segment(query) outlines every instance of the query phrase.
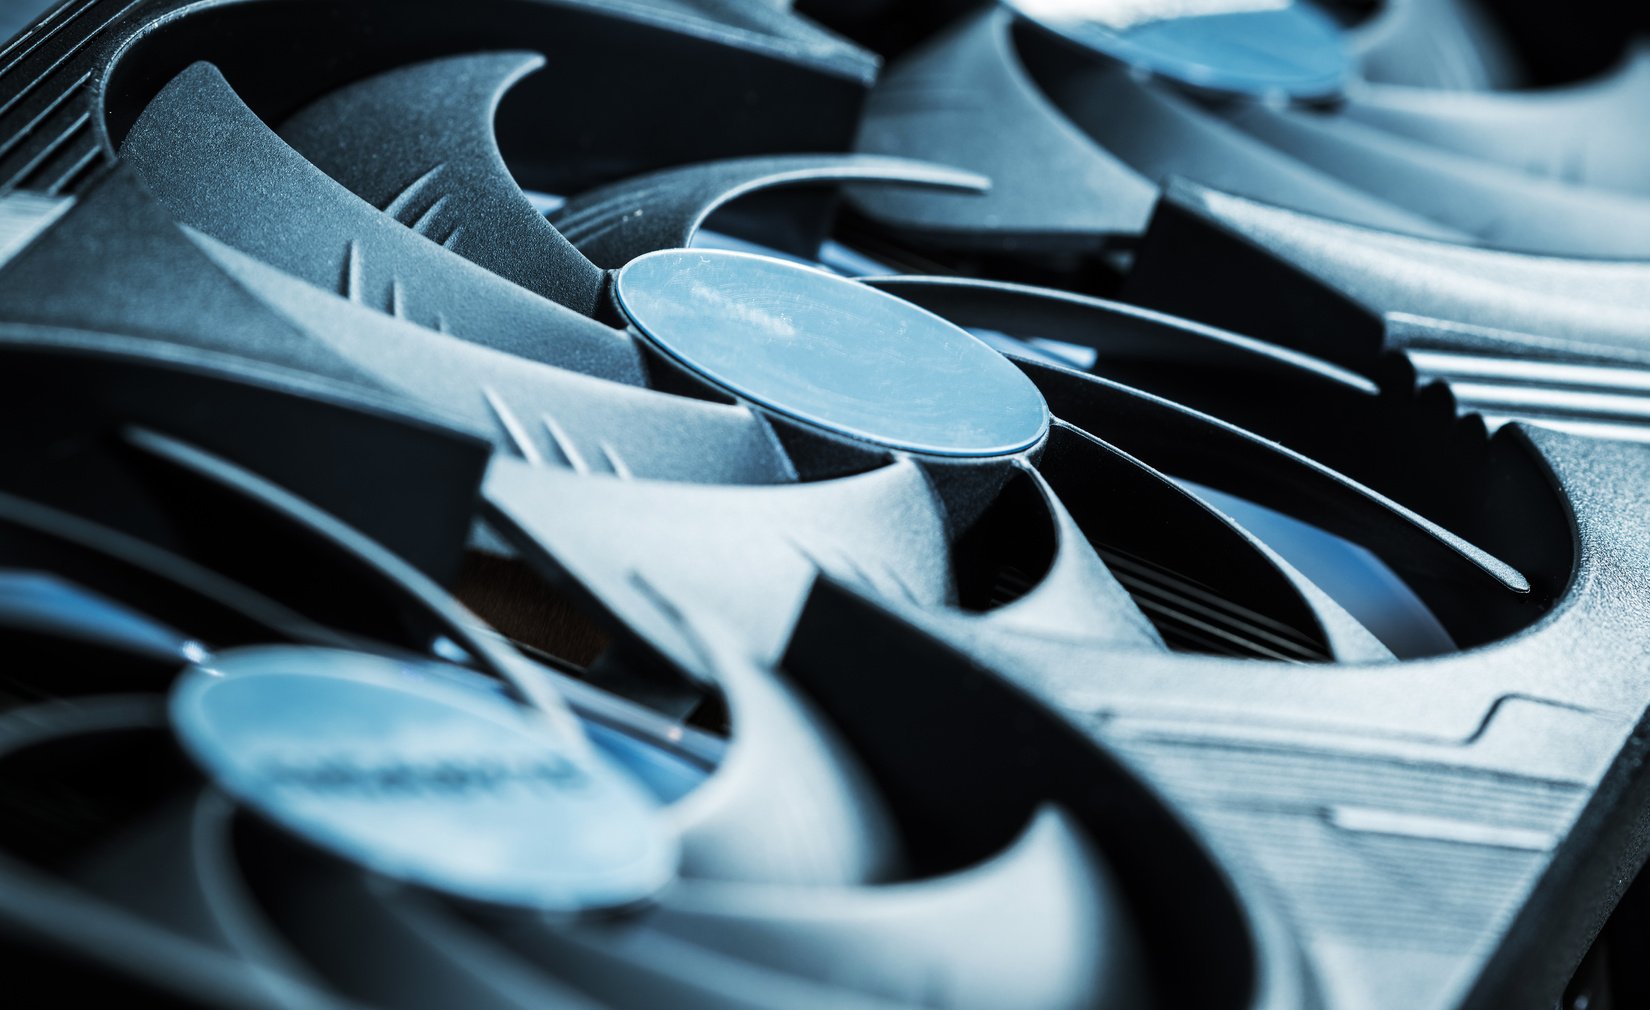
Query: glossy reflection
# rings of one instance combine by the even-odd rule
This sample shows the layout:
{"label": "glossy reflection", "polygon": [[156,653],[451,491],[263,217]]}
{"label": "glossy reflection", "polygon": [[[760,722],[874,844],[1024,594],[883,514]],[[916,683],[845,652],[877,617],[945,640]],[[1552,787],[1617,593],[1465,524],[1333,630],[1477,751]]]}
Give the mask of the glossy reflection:
{"label": "glossy reflection", "polygon": [[630,263],[619,274],[615,289],[622,309],[641,332],[675,360],[724,389],[800,421],[900,450],[947,456],[986,456],[1016,452],[1035,444],[1048,427],[1048,410],[1039,392],[1018,369],[970,333],[900,299],[811,267],[760,256],[716,250],[686,249],[651,253]]}
{"label": "glossy reflection", "polygon": [[1129,66],[1203,90],[1228,94],[1308,100],[1332,98],[1342,92],[1352,71],[1351,57],[1338,26],[1323,12],[1300,0],[1001,0],[1004,5],[1029,20],[1096,53]]}
{"label": "glossy reflection", "polygon": [[324,649],[262,648],[225,653],[182,677],[171,701],[172,721],[185,748],[227,793],[276,824],[329,851],[393,878],[480,902],[565,912],[613,908],[641,902],[667,883],[674,874],[676,849],[646,790],[576,741],[564,740],[525,709],[419,664]]}

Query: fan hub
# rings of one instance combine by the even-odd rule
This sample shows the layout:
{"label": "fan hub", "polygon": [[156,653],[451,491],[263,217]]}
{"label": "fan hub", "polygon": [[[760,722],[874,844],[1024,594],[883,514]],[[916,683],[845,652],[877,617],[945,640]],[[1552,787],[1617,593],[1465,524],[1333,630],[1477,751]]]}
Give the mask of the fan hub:
{"label": "fan hub", "polygon": [[640,788],[578,741],[567,740],[527,710],[491,693],[440,673],[441,668],[362,654],[310,648],[274,647],[230,651],[181,677],[171,699],[172,724],[186,750],[231,798],[300,838],[377,873],[467,900],[563,913],[622,907],[644,901],[673,878],[677,851],[655,804]]}
{"label": "fan hub", "polygon": [[1340,29],[1328,16],[1302,0],[1002,0],[1003,4],[1028,21],[1101,56],[1196,89],[1230,95],[1322,101],[1342,94],[1352,70],[1352,59]]}
{"label": "fan hub", "polygon": [[621,308],[641,333],[677,362],[722,389],[791,418],[841,434],[901,450],[942,456],[989,456],[1018,452],[1036,444],[1047,430],[1050,415],[1040,392],[1016,366],[967,331],[903,300],[848,279],[770,257],[711,250],[684,249],[655,252],[636,259],[620,271],[615,288]]}

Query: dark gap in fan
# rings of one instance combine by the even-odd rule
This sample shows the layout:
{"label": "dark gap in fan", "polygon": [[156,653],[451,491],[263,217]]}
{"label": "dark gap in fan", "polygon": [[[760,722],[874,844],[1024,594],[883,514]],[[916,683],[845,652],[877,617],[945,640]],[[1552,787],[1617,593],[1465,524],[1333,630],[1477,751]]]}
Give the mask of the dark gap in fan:
{"label": "dark gap in fan", "polygon": [[0,849],[41,866],[54,869],[65,867],[113,838],[176,793],[177,788],[192,777],[181,755],[157,729],[124,729],[49,741],[0,757]]}
{"label": "dark gap in fan", "polygon": [[469,609],[513,641],[553,660],[558,668],[585,671],[611,643],[604,631],[586,618],[569,601],[517,559],[474,551],[466,552],[453,593]]}
{"label": "dark gap in fan", "polygon": [[1333,658],[1313,637],[1233,602],[1198,581],[1152,561],[1097,542],[1092,545],[1113,574],[1155,626],[1171,650],[1301,663],[1328,662]]}
{"label": "dark gap in fan", "polygon": [[615,654],[613,638],[591,618],[586,610],[519,559],[470,550],[466,555],[452,591],[457,599],[529,657],[551,669],[639,705],[678,723],[722,735],[728,731],[728,714],[722,697],[680,676]]}
{"label": "dark gap in fan", "polygon": [[1026,595],[1046,576],[1054,561],[1056,550],[1055,532],[1047,518],[1046,506],[1031,479],[1018,473],[1003,488],[998,497],[958,539],[954,549],[954,567],[959,607],[979,613],[1009,605]]}

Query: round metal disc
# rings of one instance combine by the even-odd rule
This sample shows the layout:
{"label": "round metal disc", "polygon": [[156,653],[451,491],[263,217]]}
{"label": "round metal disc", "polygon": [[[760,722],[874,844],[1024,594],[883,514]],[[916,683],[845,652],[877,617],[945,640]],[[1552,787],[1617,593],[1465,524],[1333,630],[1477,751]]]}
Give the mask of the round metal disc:
{"label": "round metal disc", "polygon": [[1326,14],[1302,0],[1000,0],[1021,17],[1097,53],[1143,71],[1199,89],[1225,94],[1310,100],[1330,99],[1342,93],[1353,70],[1352,58],[1340,28]]}
{"label": "round metal disc", "polygon": [[1048,410],[1037,388],[1013,364],[966,331],[901,299],[810,267],[761,256],[713,250],[684,249],[655,252],[632,261],[617,275],[616,292],[623,311],[643,334],[674,359],[719,387],[784,415],[838,433],[902,450],[944,456],[984,456],[1012,453],[1036,444],[1048,427]]}
{"label": "round metal disc", "polygon": [[673,879],[677,848],[649,794],[578,741],[566,741],[526,708],[442,675],[438,667],[334,650],[272,647],[227,652],[183,675],[171,696],[171,721],[186,750],[227,794],[268,820],[317,846],[388,877],[473,901],[559,912],[611,909],[642,902]]}

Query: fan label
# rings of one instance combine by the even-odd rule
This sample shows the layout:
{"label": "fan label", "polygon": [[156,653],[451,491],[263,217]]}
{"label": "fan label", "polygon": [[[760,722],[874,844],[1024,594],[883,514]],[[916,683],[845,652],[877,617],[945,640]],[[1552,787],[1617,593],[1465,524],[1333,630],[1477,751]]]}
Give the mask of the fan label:
{"label": "fan label", "polygon": [[562,912],[615,908],[642,902],[673,878],[677,850],[652,797],[583,742],[564,739],[550,723],[502,697],[466,686],[418,663],[321,649],[263,648],[225,653],[183,675],[171,699],[172,722],[186,750],[223,790],[243,806],[303,840],[385,876],[473,901]]}

